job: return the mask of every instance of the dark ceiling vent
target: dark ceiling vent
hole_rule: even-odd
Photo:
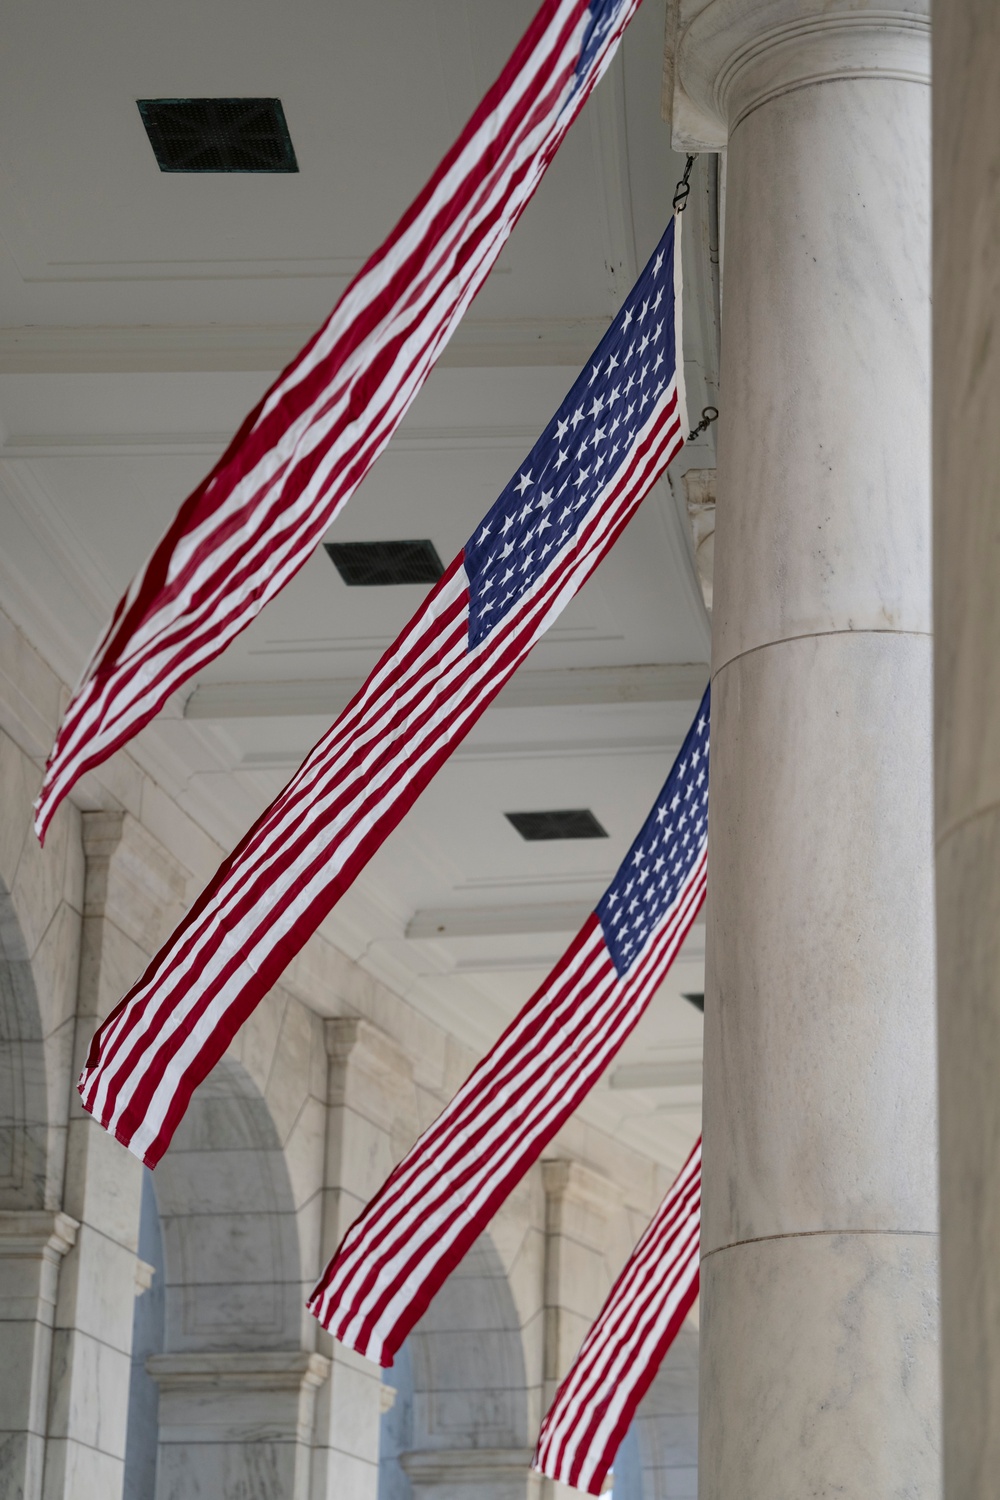
[[[173,173],[296,173],[299,169],[280,100],[267,98],[210,98],[206,99],[141,99],[136,101],[160,170]]]
[[[681,996],[701,1012],[704,1013],[704,992],[699,993],[685,993]]]
[[[526,841],[597,838],[604,838],[609,836],[589,809],[505,813],[506,817]]]
[[[428,540],[407,540],[342,543],[324,543],[325,548],[344,582],[349,586],[375,586],[435,583],[442,575],[444,570],[433,543]]]

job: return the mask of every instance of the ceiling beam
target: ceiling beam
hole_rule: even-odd
[[[633,666],[527,670],[515,676],[499,695],[494,708],[536,708],[633,703],[698,702],[708,678],[707,665],[685,663]],[[198,685],[185,702],[184,718],[195,720],[212,720],[320,716],[328,719],[343,710],[363,684],[362,677],[281,681],[210,683]]]
[[[311,324],[276,324],[255,326],[180,325],[160,326],[30,326],[0,328],[0,374],[281,371],[316,331]],[[610,325],[606,317],[570,319],[462,320],[437,362],[441,367],[474,368],[541,366],[582,367]]]

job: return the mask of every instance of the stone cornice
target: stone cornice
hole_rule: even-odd
[[[818,83],[851,78],[885,78],[928,84],[930,61],[930,21],[927,0],[894,7],[820,6],[817,0],[764,0],[763,4],[742,0],[671,0],[667,32],[666,76],[672,80],[672,99],[668,101],[676,150],[723,150],[733,129],[755,108],[790,91]]]
[[[293,1350],[289,1351],[254,1351],[170,1353],[151,1356],[146,1361],[147,1371],[161,1389],[236,1389],[273,1391],[320,1387],[327,1378],[331,1365],[330,1359],[315,1353]]]

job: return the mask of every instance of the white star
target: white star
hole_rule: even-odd
[[[590,470],[581,468],[575,482],[578,488],[584,484],[590,473]]]
[[[577,408],[574,412],[573,416],[571,419],[571,424],[575,432],[576,429],[580,422],[584,420],[584,413],[582,408]]]
[[[534,507],[528,502],[523,508],[518,518],[519,521],[523,523],[528,517]]]
[[[558,471],[567,460],[568,455],[566,450],[559,450],[557,459],[554,466]]]
[[[647,312],[649,305],[649,299],[647,298],[643,303],[639,317],[641,322],[643,320]]]
[[[559,420],[557,423],[557,428],[556,435],[557,441],[561,441],[568,431],[569,423],[564,420]]]
[[[611,391],[607,399],[607,405],[611,407],[618,398],[620,393],[620,386],[616,385]]]
[[[656,259],[653,270],[653,275],[657,275],[662,266],[664,258],[663,252],[659,252]]]
[[[640,356],[644,353],[651,340],[648,335],[644,335],[640,343],[639,352]]]
[[[609,359],[609,364],[606,373],[610,374],[614,369],[618,367],[618,359],[612,354]]]
[[[599,416],[604,406],[603,400],[598,395],[594,400],[592,409],[590,414],[592,418]]]
[[[627,311],[622,324],[622,331],[624,332],[630,325],[633,319],[633,312],[631,308],[627,310]]]
[[[482,544],[491,532],[491,527],[485,524],[477,540],[479,544]]]
[[[529,470],[527,474],[521,472],[519,478],[519,482],[515,487],[522,496],[532,482],[532,471]]]
[[[543,491],[536,507],[543,510],[552,504],[554,496],[552,491]]]
[[[654,313],[658,308],[662,299],[663,293],[662,287],[657,292],[657,294],[653,302],[652,307]],[[658,327],[657,332],[658,334],[659,329]]]
[[[512,516],[509,515],[505,517],[504,523],[501,529],[501,534],[506,535],[509,530],[514,526],[515,522]]]
[[[598,378],[600,371],[600,366],[593,366],[591,378],[587,385],[593,385],[594,381]]]

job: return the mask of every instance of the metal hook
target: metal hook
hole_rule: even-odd
[[[685,170],[682,177],[677,184],[672,202],[672,207],[676,213],[682,212],[685,208],[690,191],[690,174],[696,158],[696,154],[687,155]]]
[[[701,412],[701,419],[688,435],[687,441],[692,442],[714,422],[719,418],[719,410],[713,406],[706,406]]]

